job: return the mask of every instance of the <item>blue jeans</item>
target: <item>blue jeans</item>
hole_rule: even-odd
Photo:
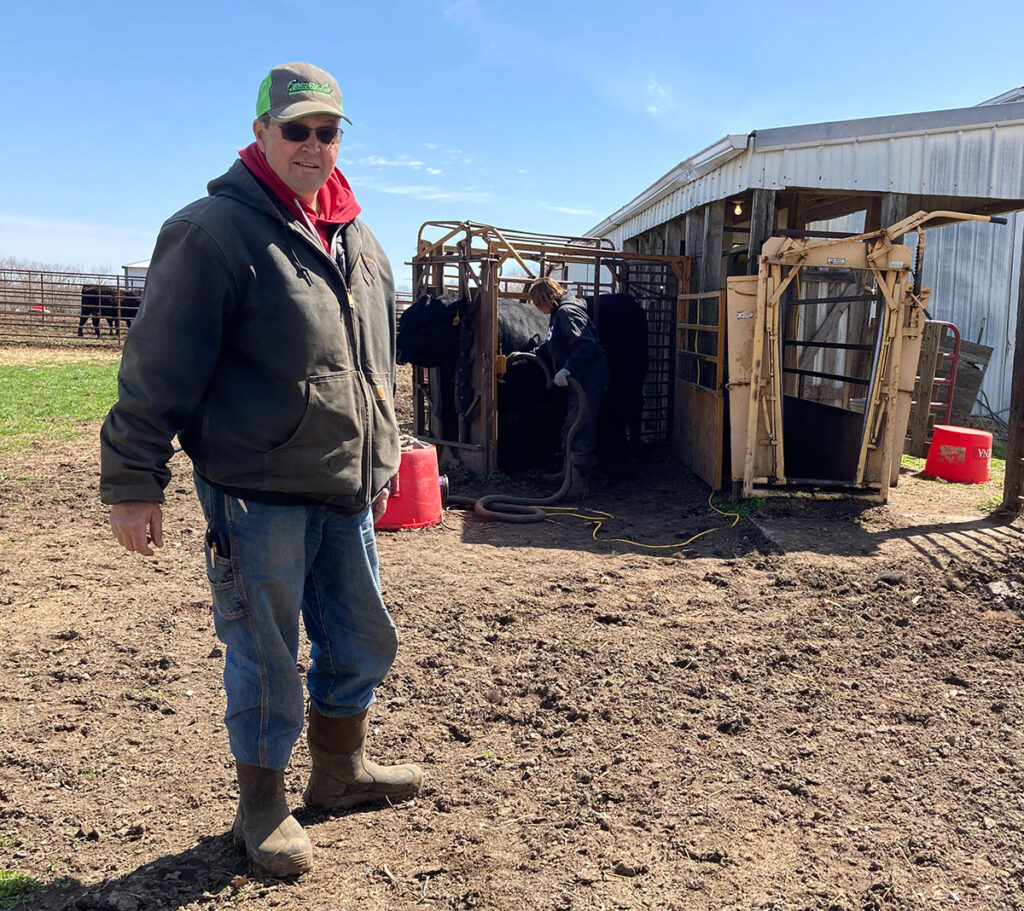
[[[226,646],[223,682],[227,695],[226,723],[231,751],[238,762],[277,770],[286,767],[305,720],[303,684],[297,665],[300,612],[311,647],[306,687],[317,710],[328,717],[357,715],[374,702],[374,690],[392,666],[398,646],[398,634],[381,597],[373,522],[369,509],[354,516],[342,516],[321,506],[272,505],[227,496],[194,474],[195,486],[208,523],[205,552],[217,636]]]
[[[588,478],[598,463],[596,441],[601,402],[609,381],[608,368],[602,361],[582,372],[576,378],[581,385],[587,400],[587,417],[574,437],[569,455],[569,462],[576,470],[581,478]],[[570,385],[568,396],[566,417],[561,430],[562,447],[564,452],[569,431],[579,416],[581,404],[575,389]]]

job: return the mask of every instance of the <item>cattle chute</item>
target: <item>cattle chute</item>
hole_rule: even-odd
[[[500,349],[498,331],[499,301],[524,301],[528,283],[539,276],[553,276],[582,298],[627,295],[642,308],[647,329],[642,352],[649,363],[643,383],[642,415],[637,433],[647,442],[667,442],[670,428],[676,296],[689,290],[689,260],[685,257],[618,251],[606,239],[552,235],[504,229],[472,222],[427,222],[421,227],[412,264],[414,297],[455,295],[463,304],[459,317],[461,370],[458,377],[437,367],[415,367],[413,381],[415,434],[435,444],[446,459],[485,476],[504,469],[513,434],[499,432],[509,423],[499,419],[499,380],[507,374],[506,356],[513,352]],[[595,321],[601,334],[601,317],[595,304]],[[609,334],[617,339],[624,335],[616,330]]]
[[[853,492],[884,503],[898,476],[930,291],[920,285],[925,228],[960,221],[1007,223],[1004,218],[944,211],[930,213],[921,211],[885,229],[837,239],[791,236],[771,237],[760,250],[757,275],[728,278],[727,322],[732,478],[737,493],[745,497],[795,488]],[[918,236],[916,256],[898,240],[913,230]]]

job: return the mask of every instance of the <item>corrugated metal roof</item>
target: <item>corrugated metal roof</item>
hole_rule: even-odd
[[[787,187],[1018,200],[1024,208],[1024,105],[1023,101],[999,105],[754,131],[742,145],[742,136],[729,136],[676,166],[635,198],[586,233],[592,236],[609,237],[615,244],[706,203],[726,198],[753,188],[782,189]],[[892,135],[883,131],[886,126],[896,129]]]
[[[828,122],[759,130],[754,132],[756,149],[803,144],[818,144],[838,141],[847,142],[875,137],[888,138],[914,134],[978,129],[998,125],[1005,121],[1024,120],[1024,102],[1006,104],[998,109],[983,105],[964,108]]]
[[[935,197],[933,208],[957,208],[957,198],[999,200],[1003,210],[1024,209],[1024,90],[1023,86],[977,107],[763,130],[742,136],[729,136],[672,169],[649,188],[586,233],[610,239],[620,250],[626,240],[708,203],[733,197],[754,188],[773,189],[799,188],[872,193],[888,192]],[[985,326],[983,342],[994,349],[983,387],[993,411],[1000,412],[1009,407],[1021,253],[1024,242],[1024,215],[1014,215],[1007,227],[979,224],[952,225],[928,232],[923,282],[932,288],[931,315],[957,323],[966,339],[976,340],[981,325]]]
[[[1024,100],[1024,85],[1013,89],[1000,95],[982,102],[979,104],[984,105],[1001,104],[1015,101]]]

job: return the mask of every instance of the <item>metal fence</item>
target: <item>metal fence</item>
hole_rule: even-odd
[[[120,345],[130,326],[137,304],[133,297],[144,288],[140,279],[116,274],[0,269],[0,341],[38,341],[62,345]],[[396,296],[397,309],[400,314],[412,301],[412,294],[400,291]]]
[[[73,342],[110,343],[119,344],[127,329],[128,307],[122,312],[122,301],[129,292],[142,290],[138,282],[117,274],[84,273],[7,269],[0,269],[0,338],[7,340],[39,340],[62,344]],[[88,315],[83,309],[83,288],[97,288],[102,290],[104,305],[101,311],[99,294],[94,292],[86,309],[95,312]]]

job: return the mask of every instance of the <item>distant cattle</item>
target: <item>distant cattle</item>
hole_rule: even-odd
[[[648,358],[646,313],[631,295],[599,295],[596,316],[590,299],[586,301],[609,361],[610,386],[602,401],[598,422],[598,456],[605,467],[622,464],[630,455],[636,455],[640,442],[643,394]],[[470,408],[475,395],[472,385],[472,334],[465,320],[465,300],[450,296],[440,298],[424,295],[406,310],[399,323],[398,362],[440,368],[440,387],[432,396],[433,413],[448,428],[453,428],[454,417]],[[512,362],[498,388],[498,435],[502,443],[497,457],[502,470],[514,472],[549,462],[560,444],[560,427],[566,403],[563,390],[546,390],[541,372],[526,362]],[[500,354],[531,350],[547,337],[548,319],[531,304],[515,300],[500,300],[498,311],[498,342]]]
[[[112,285],[82,285],[80,317],[77,336],[82,338],[85,325],[91,319],[96,336],[100,338],[100,318],[106,319],[108,326],[108,334],[113,335],[123,320],[126,330],[130,328],[139,308],[142,292],[138,290],[131,290]]]

